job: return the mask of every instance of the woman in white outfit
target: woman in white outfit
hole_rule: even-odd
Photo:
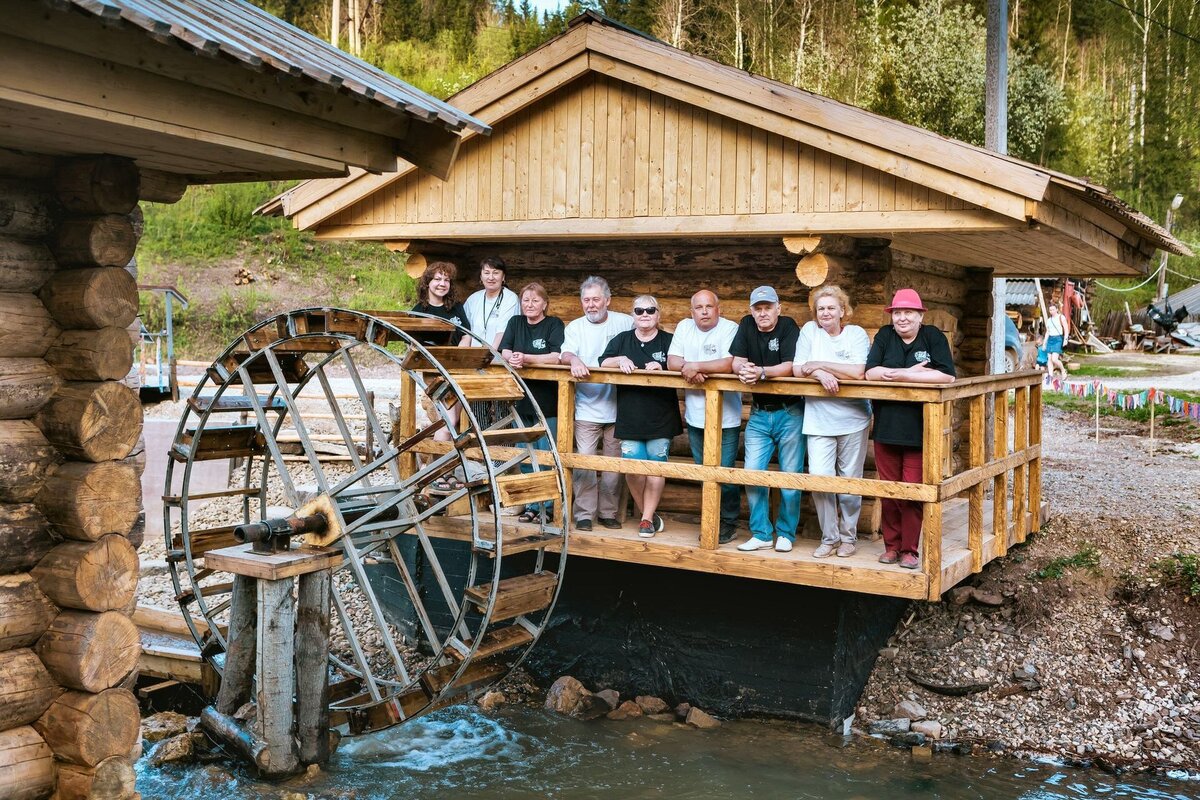
[[[471,331],[490,347],[497,348],[509,320],[520,313],[519,297],[506,285],[506,264],[498,257],[487,257],[480,264],[480,278],[483,288],[470,295],[464,303]]]
[[[867,332],[859,326],[845,324],[853,312],[848,296],[840,287],[828,285],[814,290],[809,297],[815,320],[806,323],[800,332],[794,365],[794,376],[816,379],[831,397],[808,397],[806,403],[803,431],[807,438],[809,473],[817,475],[862,477],[871,412],[868,400],[838,398],[839,380],[863,380],[870,342]],[[812,555],[823,559],[835,553],[846,558],[856,553],[857,525],[862,503],[860,495],[813,492],[813,499],[822,533],[822,541]]]

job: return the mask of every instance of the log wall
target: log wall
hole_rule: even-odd
[[[0,799],[50,797],[93,797],[101,787],[106,797],[134,797],[131,754],[139,740],[139,711],[129,688],[141,649],[136,627],[129,618],[139,573],[136,543],[130,540],[142,508],[138,472],[126,461],[137,448],[142,433],[142,414],[136,391],[122,383],[132,364],[132,342],[126,331],[138,311],[138,294],[130,266],[141,229],[138,168],[129,160],[107,156],[55,159],[0,150],[0,311],[6,322],[0,339],[0,521],[0,715]]]

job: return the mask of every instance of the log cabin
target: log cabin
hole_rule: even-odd
[[[247,4],[212,0],[151,4],[109,0],[69,2],[0,0],[0,48],[0,312],[6,321],[0,336],[0,798],[135,798],[132,763],[140,749],[140,715],[133,689],[142,649],[132,615],[136,602],[142,510],[140,482],[142,410],[136,393],[122,382],[133,361],[129,328],[138,311],[135,252],[141,223],[138,201],[176,203],[190,184],[345,176],[350,168],[390,171],[402,162],[447,176],[465,130],[487,134],[487,126]]]
[[[878,650],[893,630],[907,599],[934,600],[1041,527],[1041,385],[1037,374],[989,375],[994,277],[1143,275],[1156,248],[1185,253],[1185,245],[1100,185],[939,135],[687,53],[587,11],[561,35],[448,99],[493,127],[489,138],[466,133],[455,172],[440,182],[409,166],[384,175],[356,169],[348,178],[308,181],[262,207],[325,239],[381,241],[402,254],[414,278],[432,260],[449,260],[470,277],[485,256],[503,257],[514,289],[536,279],[551,293],[550,313],[569,320],[579,316],[578,285],[587,274],[603,275],[613,287],[613,309],[625,311],[642,292],[656,295],[667,329],[688,316],[691,292],[708,287],[722,297],[725,316],[740,319],[753,286],[772,284],[797,322],[810,320],[809,291],[828,282],[843,286],[856,306],[853,321],[873,333],[888,320],[883,308],[897,288],[916,288],[930,310],[925,320],[947,332],[961,379],[946,387],[845,383],[849,396],[921,402],[927,435],[923,481],[911,486],[879,481],[871,469],[859,480],[720,468],[717,426],[708,426],[703,465],[693,465],[683,436],[664,465],[574,454],[571,431],[575,384],[563,367],[526,370],[527,377],[559,382],[558,447],[566,466],[669,477],[661,509],[671,517],[667,534],[640,540],[633,519],[620,530],[579,533],[571,539],[572,564],[558,608],[560,623],[539,642],[531,665],[549,678],[569,668],[577,677],[628,692],[653,692],[727,713],[790,715],[839,726],[850,716]],[[866,536],[878,528],[877,498],[906,496],[926,503],[920,571],[876,563],[882,543],[869,543],[853,558],[818,561],[805,546],[788,553],[746,554],[717,541],[718,482],[858,493],[867,500],[859,531]],[[594,370],[595,382],[686,387],[679,376]],[[783,379],[768,391],[809,396],[822,392],[812,381]],[[453,547],[465,532],[452,516],[434,525]],[[741,389],[735,379],[709,379],[705,385],[713,411],[721,388]],[[802,517],[809,536],[815,534],[815,516],[807,505]],[[397,588],[398,614],[408,611]]]

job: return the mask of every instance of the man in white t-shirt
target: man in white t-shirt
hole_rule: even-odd
[[[702,386],[707,374],[731,374],[733,360],[729,350],[738,329],[737,324],[720,316],[719,300],[712,291],[702,290],[691,297],[691,317],[677,324],[668,354],[668,368],[680,372],[689,383]],[[722,413],[721,466],[732,467],[736,460],[741,419],[742,401],[740,392],[723,392]],[[705,391],[688,389],[685,393],[685,416],[692,455],[696,463],[702,463],[705,416]],[[734,538],[740,505],[740,488],[736,485],[722,485],[719,540],[723,545]]]
[[[584,315],[566,325],[560,362],[571,367],[573,377],[582,379],[590,376],[589,367],[596,367],[609,341],[619,333],[633,329],[633,319],[627,314],[609,311],[612,290],[603,278],[590,276],[581,284],[580,297]],[[621,457],[620,442],[614,435],[617,410],[616,387],[611,385],[581,383],[576,386],[575,434],[576,452],[591,456],[602,451],[603,455],[617,458]],[[620,474],[576,469],[573,478],[573,510],[576,530],[591,531],[594,519],[606,528],[617,529],[621,527],[617,519]]]

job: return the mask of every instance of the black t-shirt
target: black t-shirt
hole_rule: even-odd
[[[499,349],[534,355],[543,355],[561,351],[564,339],[564,325],[561,319],[549,315],[534,325],[530,325],[525,316],[519,314],[510,318],[501,339]],[[550,381],[527,381],[528,387],[543,415],[548,418],[557,417],[557,383]],[[524,399],[517,403],[517,411],[525,422],[532,422],[536,417],[532,403]]]
[[[881,327],[875,337],[867,358],[866,367],[907,368],[926,361],[928,367],[952,376],[956,373],[948,342],[943,332],[934,326],[922,323],[913,342],[906,345],[891,325]],[[923,448],[923,404],[897,401],[873,400],[874,424],[872,437],[879,443]]]
[[[469,330],[471,326],[467,315],[461,303],[456,303],[452,306],[432,306],[423,301],[419,301],[410,309],[415,312],[439,317]],[[430,332],[422,332],[418,337],[422,344],[429,346],[443,346],[456,344],[461,338],[461,334],[457,332]]]
[[[677,389],[667,388],[638,387],[621,385],[617,387],[617,414],[615,432],[617,438],[638,441],[674,437],[682,431]],[[663,369],[667,369],[667,357],[673,335],[661,330],[648,342],[641,341],[632,329],[618,334],[611,339],[599,359],[600,363],[611,357],[626,356],[641,370],[651,361],[659,363]]]
[[[735,357],[741,357],[760,367],[774,366],[794,360],[800,328],[792,317],[780,316],[774,328],[769,332],[760,331],[752,315],[746,315],[739,323],[738,330],[730,347],[730,354]],[[757,393],[753,396],[755,405],[764,408],[781,408],[803,404],[803,398],[787,397],[780,395]]]

